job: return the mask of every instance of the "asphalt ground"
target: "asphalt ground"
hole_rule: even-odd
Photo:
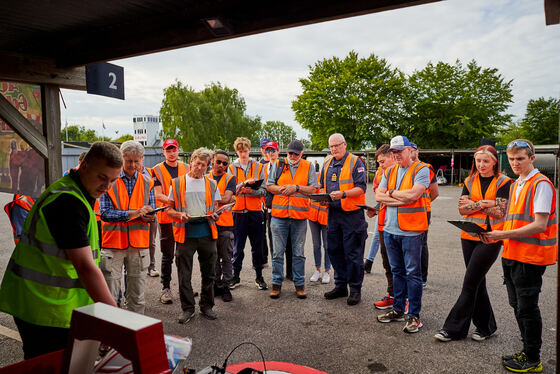
[[[172,288],[175,299],[172,305],[163,305],[159,301],[161,287],[159,278],[148,278],[146,294],[146,315],[162,320],[166,334],[190,337],[193,341],[192,351],[187,360],[187,365],[198,370],[215,363],[221,363],[233,348],[243,342],[252,342],[262,349],[265,359],[292,362],[332,373],[502,373],[501,355],[518,351],[522,347],[512,310],[508,303],[499,258],[488,273],[487,284],[498,326],[497,334],[483,343],[469,339],[444,343],[435,340],[433,336],[441,327],[449,311],[460,293],[464,271],[464,267],[458,230],[445,221],[459,218],[456,203],[461,191],[460,187],[442,186],[440,196],[433,204],[432,222],[429,233],[430,263],[428,284],[424,291],[421,318],[424,326],[419,333],[410,335],[402,332],[403,323],[380,324],[375,317],[383,312],[373,308],[373,302],[385,295],[386,285],[380,254],[375,259],[372,274],[365,274],[361,304],[352,307],[348,306],[345,299],[326,301],[322,295],[334,285],[315,284],[308,281],[314,270],[311,236],[308,232],[305,250],[307,300],[297,300],[292,282],[284,281],[281,299],[273,300],[268,297],[268,291],[256,290],[248,243],[241,279],[241,286],[232,291],[234,300],[227,304],[217,297],[215,309],[219,318],[213,322],[198,315],[184,326],[176,321],[181,315],[176,270],[173,275]],[[550,266],[544,276],[540,304],[543,321],[543,339],[542,358],[545,372],[555,372],[556,312],[556,266]],[[12,317],[0,312],[0,367],[23,359],[20,342],[4,335],[2,327],[15,330]],[[3,274],[13,247],[11,229],[6,214],[0,214],[0,270]],[[230,357],[229,363],[261,360],[255,347],[244,345]],[[193,275],[193,287],[200,290],[200,274],[196,268]],[[11,195],[0,194],[1,206],[11,199]],[[270,284],[271,267],[264,270],[265,281]],[[368,189],[368,203],[373,202],[373,193]],[[161,257],[158,248],[156,252],[158,265]],[[366,252],[371,240],[371,235],[366,242]]]

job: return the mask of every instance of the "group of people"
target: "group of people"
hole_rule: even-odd
[[[360,303],[364,272],[370,272],[379,247],[387,280],[387,295],[373,304],[377,309],[391,309],[376,317],[380,323],[405,322],[403,332],[416,334],[421,328],[422,291],[427,282],[428,266],[427,234],[431,215],[431,202],[440,194],[432,166],[418,160],[418,147],[402,135],[379,147],[375,155],[379,165],[373,184],[377,206],[366,206],[366,168],[362,160],[348,151],[343,134],[331,134],[328,143],[331,153],[320,168],[305,159],[303,143],[295,139],[287,146],[287,157],[281,159],[277,143],[266,138],[261,141],[262,160],[250,159],[251,141],[238,137],[233,145],[238,157],[232,164],[226,151],[200,148],[192,153],[189,164],[179,161],[179,144],[172,138],[162,143],[165,160],[150,169],[143,166],[144,147],[138,142],[126,141],[119,148],[107,142],[95,142],[76,168],[47,188],[39,198],[27,205],[29,213],[22,227],[13,230],[18,242],[7,267],[0,292],[0,310],[12,314],[22,337],[25,359],[65,347],[72,309],[97,301],[144,314],[146,276],[159,276],[155,264],[155,237],[160,228],[162,304],[172,304],[171,277],[172,263],[176,261],[182,314],[178,323],[187,323],[195,314],[196,294],[191,285],[194,253],[198,254],[201,277],[199,313],[210,320],[218,318],[213,308],[215,296],[221,296],[224,302],[233,301],[232,290],[239,286],[247,237],[250,243],[255,286],[261,291],[269,288],[262,274],[270,255],[272,267],[270,298],[280,299],[285,278],[293,280],[296,298],[306,299],[304,247],[308,224],[312,233],[315,270],[309,281],[328,284],[331,280],[330,267],[334,269],[334,288],[324,294],[325,299],[345,298],[349,306]],[[481,230],[462,231],[461,240],[466,269],[462,292],[435,338],[443,342],[466,338],[472,321],[476,328],[471,338],[481,342],[492,336],[497,328],[484,279],[503,246],[502,262],[509,299],[522,334],[523,350],[503,357],[504,368],[517,372],[537,372],[542,369],[540,354],[542,324],[538,304],[543,272],[557,260],[555,194],[553,184],[533,167],[534,145],[522,139],[510,142],[506,151],[513,170],[519,177],[515,183],[499,172],[497,151],[490,145],[476,149],[473,165],[458,203],[459,213]],[[367,224],[364,215],[376,217],[374,238],[368,256],[364,259]]]

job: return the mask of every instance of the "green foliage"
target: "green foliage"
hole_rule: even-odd
[[[176,139],[184,151],[192,151],[200,147],[219,148],[226,150],[232,150],[234,140],[240,136],[245,136],[254,141],[258,138],[258,132],[261,126],[260,117],[250,118],[245,114],[246,106],[245,102],[236,89],[231,89],[218,83],[212,83],[203,90],[198,92],[176,80],[175,84],[164,89],[164,96],[160,113],[163,128],[162,133],[163,137],[171,137]]]
[[[68,141],[72,141],[93,142],[99,140],[98,136],[96,135],[95,130],[91,129],[87,129],[83,126],[76,125],[72,125],[62,129],[61,134],[61,139],[66,142],[67,138],[68,133]]]
[[[552,98],[547,99],[541,97],[535,100],[529,100],[526,110],[526,114],[521,122],[521,128],[523,132],[524,138],[531,140],[535,144],[558,144],[559,115],[560,107],[560,99]]]
[[[128,134],[125,134],[115,139],[114,142],[121,143],[126,142],[124,141],[132,140],[134,139],[132,135]]]
[[[414,72],[408,79],[410,94],[406,109],[409,117],[398,131],[423,148],[462,148],[478,146],[481,138],[492,138],[498,129],[510,123],[512,116],[504,113],[512,101],[511,81],[505,81],[496,69],[482,68],[473,60],[464,67],[458,60],[454,65],[441,62],[435,64],[429,63],[423,70]]]
[[[513,121],[508,124],[499,130],[498,143],[504,145],[506,145],[513,140],[521,138],[526,138],[526,135],[521,125],[521,121]]]
[[[262,127],[260,134],[260,138],[267,138],[278,143],[280,148],[284,148],[294,139],[296,139],[296,134],[294,130],[288,125],[283,122],[279,121],[267,121]]]
[[[313,148],[312,142],[310,140],[306,139],[301,139],[301,141],[305,149],[315,150]]]
[[[328,136],[338,132],[344,135],[350,149],[357,149],[389,139],[403,117],[403,101],[406,95],[406,81],[404,75],[397,69],[392,69],[385,59],[379,58],[373,54],[366,58],[359,58],[357,52],[351,51],[345,59],[335,57],[317,62],[314,66],[310,66],[309,76],[299,80],[304,91],[291,103],[296,119],[303,127],[311,131],[311,140],[315,149],[322,149],[328,146]]]

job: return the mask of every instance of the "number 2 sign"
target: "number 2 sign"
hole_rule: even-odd
[[[124,100],[124,69],[123,67],[108,63],[100,63],[86,66],[86,83],[87,93],[116,98]]]

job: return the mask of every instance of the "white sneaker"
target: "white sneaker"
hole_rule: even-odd
[[[317,270],[315,270],[315,271],[311,277],[310,280],[312,282],[317,282],[321,277],[321,272]]]
[[[321,282],[322,284],[326,284],[330,283],[330,276],[328,272],[324,272],[322,278]]]

